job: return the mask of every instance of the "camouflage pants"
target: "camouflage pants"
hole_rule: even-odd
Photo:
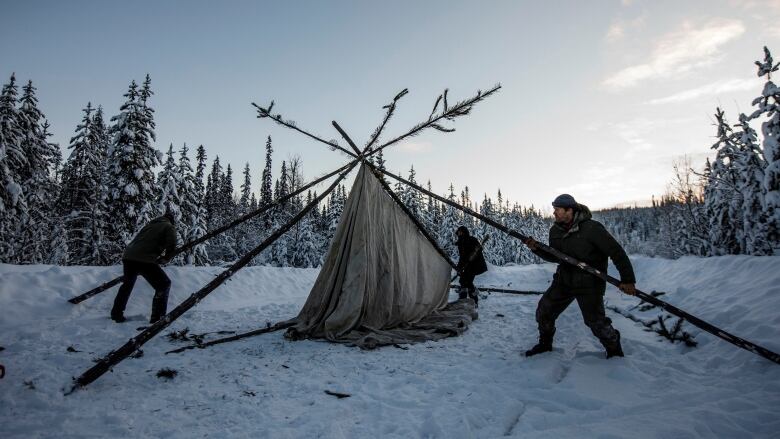
[[[603,294],[572,294],[554,284],[544,293],[537,306],[536,317],[540,334],[540,339],[552,341],[555,330],[555,322],[560,314],[575,300],[579,306],[584,322],[591,330],[593,335],[597,337],[604,347],[608,349],[619,345],[619,332],[612,327],[611,320],[606,316],[603,301]]]

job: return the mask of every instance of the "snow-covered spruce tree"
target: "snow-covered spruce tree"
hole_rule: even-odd
[[[177,222],[177,230],[184,241],[188,235],[189,224],[192,222],[192,216],[196,213],[198,201],[195,192],[195,175],[188,155],[189,149],[185,142],[179,152],[179,158],[175,168],[177,173],[175,179],[177,183],[176,191],[179,199],[179,204],[180,218]],[[180,244],[184,243],[180,241]]]
[[[288,265],[292,255],[292,243],[291,234],[289,231],[274,242],[267,257],[267,261],[273,266],[279,267]],[[274,195],[274,199],[278,200],[286,196],[290,193],[289,184],[290,180],[286,161],[283,160],[279,178],[275,181]],[[271,215],[273,222],[272,229],[276,230],[290,219],[291,203],[289,200],[276,206],[271,211]]]
[[[422,194],[420,194],[423,204],[421,211],[421,216],[420,218],[422,223],[425,228],[434,239],[438,241],[438,225],[440,222],[440,216],[438,203],[430,196],[422,197]],[[432,187],[429,179],[426,185],[427,190],[432,192]]]
[[[16,250],[13,245],[16,240],[20,222],[27,221],[27,207],[21,184],[20,171],[26,164],[26,158],[21,147],[21,140],[22,134],[20,130],[16,105],[18,93],[15,77],[12,73],[8,83],[4,85],[0,94],[0,262],[9,263],[17,262]]]
[[[182,202],[179,193],[179,189],[181,185],[180,174],[177,163],[174,156],[173,145],[170,144],[163,167],[158,175],[157,182],[158,194],[156,202],[157,208],[156,216],[171,213],[173,216],[176,227],[177,243],[181,244],[186,233],[181,223],[183,218],[181,206]],[[183,261],[183,257],[179,256],[170,262],[176,265],[182,265]]]
[[[288,265],[296,267],[304,267],[311,266],[311,258],[310,254],[314,244],[306,241],[311,241],[313,237],[314,224],[311,215],[307,215],[307,218],[294,226],[288,233],[290,236],[288,259]],[[302,171],[302,160],[297,156],[290,158],[288,170],[288,190],[292,192],[297,191],[305,183]],[[289,216],[293,216],[303,209],[304,199],[301,194],[290,199]]]
[[[222,169],[220,159],[217,155],[212,163],[212,167],[205,186],[204,205],[207,216],[207,226],[208,230],[212,230],[223,225],[225,221],[224,217],[223,187],[225,174]],[[210,239],[207,243],[207,252],[212,262],[217,264],[221,264],[227,261],[224,247],[226,242],[225,233]]]
[[[717,136],[718,140],[711,148],[716,150],[716,155],[712,163],[709,178],[706,183],[705,196],[705,209],[708,213],[711,250],[713,255],[734,254],[739,254],[741,249],[742,215],[738,209],[742,206],[741,194],[737,189],[737,176],[732,165],[738,153],[738,146],[734,143],[732,129],[726,121],[722,110],[718,107],[715,115],[717,123]]]
[[[253,248],[256,241],[256,236],[253,232],[253,221],[248,221],[239,225],[235,228],[236,244],[236,250],[239,255],[243,255]],[[250,212],[252,199],[253,195],[251,191],[251,173],[249,163],[247,162],[243,171],[243,181],[240,187],[240,196],[237,207],[237,216]]]
[[[212,164],[211,170],[207,178],[204,193],[204,199],[203,203],[207,213],[207,224],[209,229],[212,230],[222,225],[222,220],[220,216],[219,206],[221,193],[221,184],[223,177],[222,167],[220,161],[219,156],[216,156]]]
[[[157,178],[159,194],[157,198],[157,211],[159,215],[169,212],[173,214],[176,223],[178,224],[182,217],[181,206],[182,203],[178,192],[181,185],[180,178],[180,173],[174,155],[173,144],[169,144],[169,149],[166,154],[162,169]]]
[[[229,163],[225,171],[214,185],[214,190],[216,199],[215,212],[219,225],[227,224],[233,217],[237,206],[233,196],[232,167]],[[211,240],[214,247],[214,259],[221,261],[225,263],[233,261],[238,257],[236,250],[236,232],[234,228],[219,235]],[[213,254],[209,248],[209,250],[210,257]]]
[[[69,252],[69,263],[76,265],[100,265],[106,261],[102,253],[104,249],[105,211],[103,179],[103,169],[105,158],[105,144],[101,144],[101,136],[106,134],[100,131],[106,127],[95,126],[96,117],[92,115],[93,110],[90,103],[83,109],[84,115],[81,122],[76,128],[75,135],[70,140],[70,154],[63,168],[59,206],[60,212],[65,222],[65,235]]]
[[[406,185],[403,185],[403,189],[398,193],[399,197],[413,215],[424,223],[423,216],[424,206],[419,192]],[[411,166],[408,179],[411,183],[417,184],[416,177],[416,172],[413,166]]]
[[[52,234],[61,230],[60,217],[51,214],[50,209],[56,201],[58,188],[54,173],[55,164],[61,157],[58,145],[48,142],[48,124],[38,106],[35,88],[29,80],[24,87],[19,103],[18,119],[21,136],[21,148],[26,158],[26,165],[18,173],[26,201],[28,212],[27,220],[20,223],[22,227],[17,240],[18,249],[17,256],[24,255],[19,262],[36,263],[50,262],[51,256],[61,257],[63,248],[54,249],[50,245],[55,241],[60,242],[57,235]]]
[[[472,203],[469,187],[465,186],[461,192],[460,199],[460,204],[473,210],[478,211],[479,208],[475,205],[477,203]],[[470,230],[474,230],[477,224],[477,220],[470,215],[462,215],[462,225],[466,227]]]
[[[99,265],[107,265],[113,262],[111,258],[111,249],[115,244],[109,242],[106,238],[109,233],[106,202],[108,193],[107,186],[107,156],[111,143],[111,136],[105,122],[103,115],[103,108],[99,105],[92,118],[91,129],[92,144],[101,161],[99,167],[99,186],[98,190],[99,198],[93,209],[92,216],[95,222],[95,235],[98,240],[96,243],[96,258],[92,263]]]
[[[187,230],[186,241],[191,242],[207,233],[207,214],[204,202],[205,196],[205,189],[203,181],[206,164],[206,154],[204,146],[200,145],[197,150],[196,155],[196,168],[194,178],[192,181],[192,200],[194,204],[191,211],[189,220],[187,222]],[[185,265],[207,265],[210,263],[206,244],[200,244],[184,254]],[[183,172],[186,168],[180,160],[179,172]],[[186,174],[183,181],[187,181]],[[186,156],[186,151],[183,151],[183,155]]]
[[[491,239],[495,240],[496,251],[498,258],[502,265],[512,262],[513,255],[511,250],[510,237],[496,230],[491,227]],[[505,201],[500,189],[498,189],[496,203],[495,207],[497,220],[506,226],[509,214],[509,209]]]
[[[456,244],[457,238],[456,233],[456,229],[460,226],[461,222],[459,211],[449,205],[444,205],[442,217],[438,230],[438,241],[442,249],[455,260],[458,254]],[[457,202],[453,185],[450,184],[447,199],[453,202]]]
[[[137,84],[133,81],[125,95],[126,101],[120,108],[120,113],[110,119],[114,123],[109,130],[112,140],[107,155],[106,183],[107,193],[106,202],[108,215],[111,219],[108,232],[109,241],[116,244],[111,253],[111,261],[118,261],[125,244],[129,242],[138,230],[152,218],[156,211],[155,200],[157,193],[153,168],[160,163],[161,153],[153,148],[153,144],[155,140],[153,111],[148,105],[148,98],[151,94],[147,83],[139,96]]]
[[[300,226],[296,232],[295,244],[291,260],[291,265],[295,267],[309,268],[318,266],[320,262],[319,251],[320,244],[319,244],[315,230],[317,219],[315,213],[317,209],[312,209],[309,213],[304,216],[300,222]],[[307,193],[307,203],[312,201],[311,191]]]
[[[780,63],[773,64],[773,59],[768,48],[764,47],[764,62],[756,61],[758,68],[757,76],[761,77],[766,76],[767,80],[761,95],[753,101],[753,105],[759,108],[752,114],[751,118],[762,116],[767,118],[762,124],[763,146],[763,153],[767,164],[764,175],[763,187],[764,193],[764,211],[766,215],[768,239],[776,254],[780,249],[780,89],[771,81],[771,73],[778,71]]]
[[[479,240],[483,240],[487,237],[489,237],[483,248],[483,253],[487,262],[494,265],[503,265],[505,262],[501,259],[502,255],[497,251],[499,246],[494,235],[494,228],[480,221],[475,229],[471,229],[471,233],[476,236]],[[484,198],[478,213],[495,220],[500,221],[491,199],[485,194]]]
[[[273,150],[272,145],[272,140],[270,136],[268,136],[265,148],[265,163],[261,177],[259,199],[259,206],[264,207],[270,204],[273,200],[273,189],[272,166],[272,154]],[[273,225],[273,212],[268,212],[258,219],[262,224],[264,229],[267,230]]]
[[[741,234],[744,245],[741,252],[753,255],[771,255],[773,250],[768,239],[768,223],[766,213],[764,209],[765,201],[764,183],[766,163],[762,155],[761,149],[757,142],[757,134],[749,125],[749,117],[744,114],[739,115],[740,124],[734,125],[740,129],[733,134],[739,146],[739,154],[732,165],[738,176],[737,187],[741,194],[742,205],[741,210],[743,217],[742,223],[743,229]]]

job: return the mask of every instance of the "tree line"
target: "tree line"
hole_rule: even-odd
[[[118,112],[107,121],[102,107],[88,103],[69,143],[69,156],[63,159],[59,146],[50,142],[49,124],[37,104],[36,91],[30,80],[20,93],[13,74],[0,95],[0,208],[0,262],[20,264],[105,265],[118,264],[125,246],[150,219],[169,211],[175,218],[179,243],[189,242],[241,215],[269,205],[305,185],[300,156],[282,162],[277,177],[273,177],[273,144],[270,135],[265,142],[265,165],[260,174],[259,194],[252,191],[252,172],[247,162],[238,175],[216,155],[209,165],[205,146],[198,145],[193,158],[187,144],[175,149],[172,143],[164,154],[155,148],[155,126],[150,75],[141,84],[131,81]],[[322,203],[252,263],[279,266],[316,267],[322,262],[346,202],[347,190],[342,184]],[[486,257],[493,264],[538,262],[537,258],[522,246],[453,209],[403,186],[395,190],[447,252],[456,257],[455,228],[466,224],[477,236],[492,236],[486,245]],[[292,198],[176,258],[172,263],[202,265],[229,263],[249,251],[318,194],[310,192]],[[538,211],[505,201],[499,190],[496,202],[486,195],[481,203],[473,202],[466,186],[457,197],[451,184],[448,197],[518,228],[537,230],[543,236],[550,221]],[[381,152],[371,161],[382,169],[385,165]],[[409,180],[417,181],[413,167],[409,172]]]

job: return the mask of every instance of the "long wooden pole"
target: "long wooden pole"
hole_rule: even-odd
[[[780,365],[780,355],[763,347],[734,335],[653,296],[637,289],[636,297],[655,305],[668,312],[684,319],[703,330],[736,346],[754,353]],[[529,237],[507,227],[486,216],[480,214],[467,207],[461,205],[427,190],[422,187],[388,171],[379,169],[380,172],[452,207],[458,209],[515,238],[525,242]],[[574,266],[586,272],[602,279],[615,286],[619,286],[621,281],[557,250],[545,244],[538,243],[539,248],[563,262]]]

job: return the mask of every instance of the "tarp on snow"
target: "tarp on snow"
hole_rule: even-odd
[[[363,164],[358,173],[319,275],[300,314],[293,320],[294,326],[288,330],[288,338],[324,338],[332,341],[348,343],[371,349],[377,345],[417,342],[460,334],[476,316],[471,300],[462,301],[447,307],[451,266],[420,232],[412,221],[384,190],[375,175]]]

